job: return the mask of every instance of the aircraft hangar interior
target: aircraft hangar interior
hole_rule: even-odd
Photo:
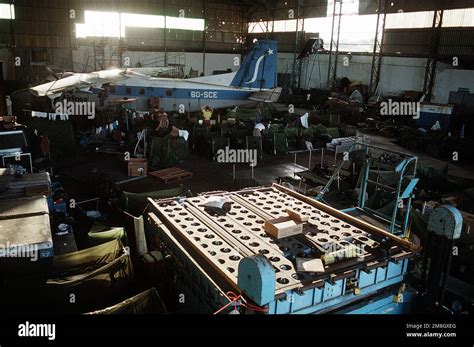
[[[0,304],[4,315],[24,317],[12,334],[26,342],[30,337],[59,340],[67,320],[82,316],[81,324],[100,324],[111,314],[177,322],[191,314],[219,325],[225,315],[235,315],[229,325],[251,323],[249,329],[257,333],[282,324],[271,320],[285,314],[284,324],[300,324],[293,315],[306,315],[304,322],[316,324],[303,333],[315,336],[349,333],[333,326],[340,319],[362,328],[350,330],[357,336],[370,336],[374,331],[361,325],[369,320],[385,334],[412,343],[439,340],[448,346],[463,334],[473,337],[471,316],[474,312],[474,199],[474,123],[474,47],[474,2],[470,0],[68,0],[0,0]],[[41,326],[41,314],[68,315],[65,321],[57,319]],[[166,329],[150,328],[150,333],[164,334]],[[37,322],[25,318],[33,313]]]

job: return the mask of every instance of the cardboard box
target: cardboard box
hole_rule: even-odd
[[[267,234],[276,238],[279,239],[303,233],[303,222],[308,220],[302,216],[295,211],[287,209],[288,217],[281,217],[265,221],[264,228]]]
[[[145,158],[131,158],[128,162],[128,176],[134,177],[141,176],[146,176],[148,173],[147,159]]]
[[[301,258],[297,257],[296,259],[297,271],[300,272],[320,272],[318,273],[325,272],[325,270],[324,265],[321,259],[315,258],[317,259],[313,259]]]

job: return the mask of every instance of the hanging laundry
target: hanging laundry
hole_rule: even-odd
[[[187,141],[189,136],[189,132],[185,130],[179,130],[179,136],[184,138],[185,140],[186,141]]]

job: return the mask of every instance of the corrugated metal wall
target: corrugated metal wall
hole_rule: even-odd
[[[461,57],[474,57],[474,28],[444,28],[442,32],[439,53],[440,55],[450,57],[456,56]]]
[[[389,54],[405,56],[425,56],[429,53],[430,36],[431,28],[422,28],[420,29],[391,29],[385,31],[384,40],[384,54]],[[439,56],[449,58],[456,56],[459,57],[474,57],[474,28],[442,28],[439,52]]]
[[[297,0],[277,0],[273,1],[268,1],[268,10],[263,6],[256,4],[250,17],[250,21],[266,20],[270,19],[281,20],[288,19],[288,10],[297,8],[299,3],[300,13],[300,18],[306,18],[323,17],[327,16],[328,10],[328,3],[333,4],[332,0]],[[388,13],[396,13],[400,11],[407,12],[428,11],[432,11],[438,8],[441,0],[418,1],[414,0],[387,0],[388,5],[386,11]],[[359,8],[358,12],[360,15],[367,14],[377,14],[378,0],[359,0]],[[444,0],[444,9],[469,8],[474,6],[472,0]],[[235,3],[240,1],[232,1]]]
[[[278,41],[278,51],[280,52],[293,53],[295,50],[295,39],[297,43],[297,51],[301,50],[306,42],[310,38],[315,38],[319,37],[317,33],[313,33],[299,32],[297,39],[295,32],[276,32],[274,33],[268,33],[268,35],[265,33],[253,33],[248,36],[250,43],[255,39],[259,39],[259,40],[267,38]]]
[[[70,47],[70,38],[69,15],[66,1],[54,0],[49,1],[43,0],[36,1],[18,0],[15,3],[15,19],[13,22],[13,30],[15,34],[15,43],[17,47],[67,48]],[[8,24],[7,27],[2,27],[2,32],[7,33],[11,32]]]
[[[386,13],[396,13],[400,11],[406,12],[429,11],[433,11],[440,7],[441,2],[444,9],[469,8],[474,6],[472,0],[431,0],[427,1],[407,0],[387,0],[388,5],[386,9]],[[359,14],[376,14],[378,0],[359,0]]]
[[[15,56],[21,57],[23,65],[15,68],[16,74],[10,78],[27,78],[36,72],[36,66],[43,64],[54,65],[66,69],[72,69],[71,50],[80,45],[93,45],[93,39],[76,39],[73,31],[75,23],[82,23],[84,10],[108,11],[175,16],[184,8],[187,18],[206,18],[206,32],[189,30],[163,29],[127,28],[126,32],[125,45],[128,50],[161,51],[165,50],[165,41],[167,51],[177,51],[217,53],[240,53],[243,48],[240,42],[241,36],[245,31],[245,21],[251,21],[270,18],[276,20],[289,18],[289,11],[299,9],[299,17],[326,17],[328,9],[328,0],[285,0],[267,1],[268,7],[260,0],[250,1],[210,0],[43,0],[15,0],[15,21],[0,20],[0,46],[10,48],[10,56],[4,61],[12,61]],[[424,29],[408,29],[386,30],[384,54],[415,56],[423,56],[427,54],[429,41],[429,28]],[[444,28],[441,40],[440,54],[444,56],[474,56],[474,28],[454,28]],[[436,1],[391,0],[388,12],[428,11],[436,8]],[[280,51],[293,52],[295,43],[295,32],[274,33],[273,38],[279,41]],[[361,14],[375,14],[377,0],[360,0],[359,9]],[[445,4],[446,8],[460,8],[473,6],[472,0],[446,0]],[[72,20],[68,17],[70,8],[75,10],[76,18]],[[257,37],[262,38],[266,34],[255,35],[249,38]],[[0,0],[7,4],[8,0]]]

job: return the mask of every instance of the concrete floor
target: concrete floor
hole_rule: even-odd
[[[194,173],[193,177],[182,181],[166,184],[156,178],[148,177],[128,182],[120,185],[121,190],[139,193],[173,188],[183,184],[195,194],[208,191],[223,190],[234,190],[238,188],[233,179],[233,166],[229,164],[221,164],[192,153],[189,158],[176,166]],[[106,154],[89,154],[86,158],[78,159],[77,163],[61,172],[71,183],[65,185],[65,190],[72,193],[82,199],[86,199],[95,196],[95,192],[90,192],[84,187],[96,179],[98,171],[106,174],[113,183],[129,179],[126,174],[126,166],[121,158]],[[264,154],[263,158],[259,161],[253,171],[253,178],[261,185],[267,186],[272,184],[277,177],[294,177],[295,172],[304,171],[320,162],[320,152],[316,151],[312,154],[310,163],[309,153],[305,152],[296,154],[296,164],[294,154],[273,156],[269,154]],[[379,136],[368,134],[371,144],[387,149],[417,155],[421,164],[441,168],[445,165],[444,161],[423,154],[411,152],[392,142],[393,140]],[[235,179],[251,181],[252,176],[252,168],[247,164],[235,164]],[[474,169],[449,164],[449,174],[466,178],[474,179]],[[333,165],[333,154],[326,152],[324,162]]]
[[[225,190],[232,190],[236,189],[233,178],[233,165],[217,163],[209,159],[192,154],[189,159],[180,163],[177,167],[193,172],[193,177],[179,182],[166,184],[155,178],[149,177],[121,185],[121,189],[137,193],[149,191],[173,188],[183,184],[195,194],[208,191]],[[265,154],[263,159],[259,161],[254,169],[254,179],[261,185],[267,186],[272,184],[276,177],[290,176],[293,177],[294,172],[307,170],[308,162],[308,154],[304,153],[297,156],[297,164],[294,166],[294,155],[276,156]],[[252,168],[247,164],[236,164],[235,169],[235,178],[238,180],[251,180],[252,176]],[[318,159],[313,157],[312,163],[314,164]]]

